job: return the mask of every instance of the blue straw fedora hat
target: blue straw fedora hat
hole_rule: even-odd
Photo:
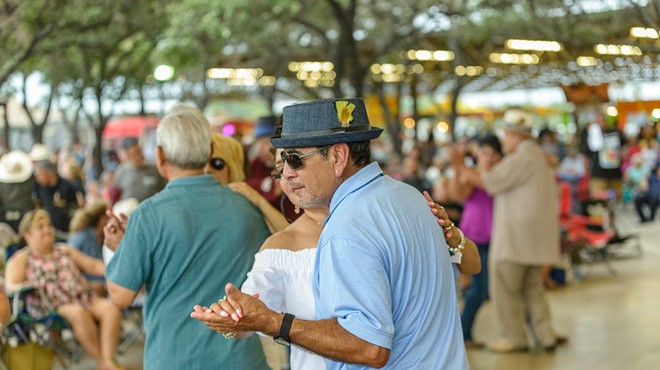
[[[364,104],[363,99],[327,99],[311,102],[288,106],[283,109],[282,120],[282,130],[280,135],[276,135],[270,139],[273,146],[277,148],[297,148],[330,145],[340,143],[346,143],[368,141],[378,137],[382,133],[383,129],[371,127]]]

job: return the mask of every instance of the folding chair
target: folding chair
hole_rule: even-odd
[[[584,213],[591,216],[594,212],[606,214],[608,223],[607,227],[615,233],[607,242],[606,247],[611,258],[640,257],[643,255],[641,240],[638,234],[632,233],[624,233],[622,226],[623,222],[617,213],[618,202],[614,191],[607,191],[594,194],[593,198],[584,203]],[[598,231],[603,230],[596,226],[591,229]]]
[[[560,223],[562,239],[562,252],[567,256],[574,273],[574,277],[580,275],[579,265],[596,262],[604,262],[608,270],[612,274],[616,274],[607,247],[608,243],[616,236],[615,232],[610,226],[609,212],[598,212],[594,211],[592,216],[581,215],[573,213],[572,194],[570,184],[564,183],[560,183]]]
[[[63,368],[67,369],[71,363],[76,363],[80,361],[83,351],[78,344],[68,323],[59,315],[55,311],[42,291],[34,287],[27,285],[18,290],[7,293],[11,303],[12,315],[10,321],[3,332],[2,341],[4,346],[16,347],[20,345],[33,343],[50,350]],[[45,303],[48,311],[43,317],[32,317],[27,311],[25,302],[29,295],[36,296]]]
[[[144,326],[142,312],[142,303],[126,307],[122,312],[122,320],[120,342],[117,348],[117,353],[122,356],[134,342],[139,338],[144,338]]]

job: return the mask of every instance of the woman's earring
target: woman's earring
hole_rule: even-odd
[[[299,206],[295,206],[294,208],[294,212],[297,214],[301,213],[300,212],[300,210]]]

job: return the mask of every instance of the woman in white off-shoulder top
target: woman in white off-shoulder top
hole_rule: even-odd
[[[322,229],[322,224],[328,214],[328,207],[321,207],[306,208],[301,216],[287,227],[269,237],[255,256],[255,262],[241,290],[248,294],[259,294],[259,298],[272,310],[290,313],[302,319],[315,320],[315,305],[312,284],[316,248]],[[325,367],[324,358],[292,344],[290,362],[291,370],[323,370]],[[247,198],[260,209],[266,218],[273,216],[272,206],[255,191],[244,183],[231,183],[230,187]],[[460,243],[460,236],[442,208],[434,203],[426,193],[431,210],[439,218],[439,223],[444,229],[448,244],[455,246]],[[465,247],[461,270],[467,274],[479,272],[480,266],[476,246],[468,240]],[[286,181],[280,181],[281,188],[294,205],[299,204],[299,200]],[[273,176],[276,180],[280,178],[283,165],[280,154],[282,150],[278,149],[276,153],[276,168],[273,172]],[[270,220],[268,224],[282,224],[281,220]],[[284,217],[278,214],[274,217]]]
[[[327,207],[306,208],[302,215],[284,229],[273,234],[264,242],[260,250],[255,256],[254,264],[241,288],[247,294],[259,294],[259,298],[272,310],[291,313],[297,317],[309,320],[315,319],[315,305],[312,284],[316,248],[322,229],[322,224],[328,214]],[[290,359],[291,370],[323,370],[325,367],[324,358],[292,344]],[[254,190],[245,183],[231,183],[230,187],[247,198],[261,210],[265,218],[284,217],[281,213],[273,213],[270,204]],[[286,181],[280,181],[282,190],[295,206],[299,205],[299,200]],[[276,168],[272,174],[275,180],[279,180],[283,164],[279,149],[276,154]],[[282,224],[281,220],[271,220],[267,224]]]
[[[274,234],[265,241],[261,249],[255,256],[255,263],[242,287],[242,291],[249,294],[258,293],[261,300],[270,308],[276,311],[291,313],[302,319],[311,320],[315,319],[315,307],[312,286],[312,280],[316,251],[316,247],[322,228],[319,224],[326,217],[322,210],[307,209],[300,217],[284,230]],[[290,364],[292,370],[311,369],[325,369],[324,358],[292,344],[291,349]]]

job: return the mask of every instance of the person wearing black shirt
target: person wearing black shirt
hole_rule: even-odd
[[[581,135],[581,152],[588,160],[587,168],[589,169],[590,177],[590,182],[589,187],[592,194],[612,189],[616,192],[617,198],[621,196],[622,192],[622,173],[621,169],[622,157],[622,148],[625,143],[622,133],[614,127],[608,127],[604,114],[600,112],[596,114],[595,122],[588,124],[583,131]]]
[[[79,204],[76,195],[76,188],[69,182],[58,175],[55,166],[51,163],[47,161],[40,161],[35,163],[35,177],[36,181],[35,192],[35,199],[38,207],[47,211],[56,230],[64,233],[68,232],[70,220],[75,210],[79,208]]]

